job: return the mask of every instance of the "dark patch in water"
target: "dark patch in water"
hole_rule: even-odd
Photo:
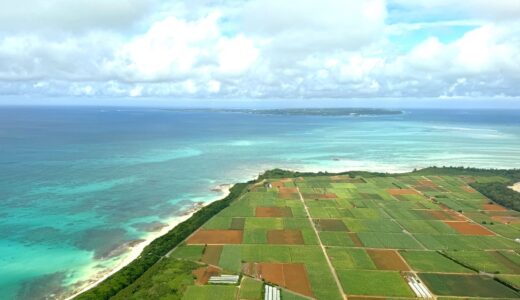
[[[17,294],[16,299],[23,300],[28,300],[55,299],[57,295],[61,294],[64,290],[62,285],[65,278],[65,272],[57,272],[51,274],[40,276],[28,281],[24,282],[21,286]]]
[[[147,232],[154,232],[159,231],[166,226],[168,225],[166,224],[161,222],[155,221],[153,222],[144,222],[132,224],[132,228],[133,227],[140,231]]]
[[[80,238],[75,242],[75,246],[79,248],[91,251],[94,251],[95,258],[98,259],[110,257],[111,253],[116,249],[129,240],[126,230],[119,228],[94,228],[82,232]]]

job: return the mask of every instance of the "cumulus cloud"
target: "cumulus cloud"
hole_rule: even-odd
[[[63,0],[21,0],[28,8],[26,12],[32,21],[21,22],[21,7],[9,3],[0,13],[0,94],[146,97],[159,96],[230,98],[296,98],[403,97],[520,96],[516,88],[520,80],[520,25],[514,16],[520,16],[518,1],[476,1],[471,3],[442,0],[429,1],[385,0],[303,0],[298,2],[269,0],[227,1],[202,0],[166,2],[152,0],[78,1],[73,5]],[[463,28],[464,32],[456,38],[447,41],[442,35],[428,34],[411,40],[405,49],[393,38],[430,28]],[[438,10],[446,12],[442,18],[434,18]]]

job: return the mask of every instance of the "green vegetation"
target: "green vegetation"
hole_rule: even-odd
[[[371,271],[349,270],[338,270],[338,275],[342,284],[343,288],[347,294],[358,295],[371,295],[378,296],[401,297],[413,297],[414,295],[404,280],[398,272],[386,271]]]
[[[430,251],[401,251],[401,256],[405,259],[412,269],[416,271],[423,272],[432,272],[455,273],[473,273],[473,271],[462,266],[440,254],[436,252]]]
[[[414,293],[407,285],[404,272],[384,270],[405,270],[409,267],[416,272],[431,291],[439,296],[460,297],[518,298],[517,290],[520,283],[520,244],[514,241],[520,234],[520,213],[508,210],[489,208],[490,199],[503,204],[506,199],[513,206],[520,201],[517,196],[507,197],[511,190],[503,187],[520,180],[520,170],[485,170],[461,168],[429,168],[403,174],[348,172],[338,174],[294,172],[276,169],[261,175],[257,181],[236,185],[229,196],[202,209],[191,218],[148,246],[138,259],[91,290],[76,298],[83,299],[262,299],[262,278],[255,266],[265,264],[292,264],[300,268],[293,280],[306,286],[315,299],[342,299],[343,293],[349,296],[361,295],[380,297],[414,297]],[[205,249],[210,247],[185,239],[201,227],[207,230],[219,230],[224,238],[226,233],[236,236],[238,230],[242,231],[242,240],[215,246],[216,242],[206,242],[219,251],[212,261],[205,255],[204,260],[212,262],[212,272],[243,275],[240,286],[207,285],[195,285],[192,270],[205,266],[201,260]],[[365,248],[396,249],[408,265],[404,265],[398,256],[389,254],[387,261],[370,257]],[[282,289],[283,299],[303,299],[298,290]],[[336,284],[333,273],[339,276],[341,287]],[[487,277],[476,275],[478,271],[491,274]],[[264,181],[272,183],[272,188],[264,188]],[[325,253],[319,244],[318,236],[325,247]],[[284,277],[278,284],[291,281]],[[332,270],[327,263],[327,256],[332,263]],[[170,257],[164,256],[172,250]]]
[[[95,300],[104,299],[108,299],[137,280],[137,279],[173,248],[183,241],[192,233],[220,211],[227,207],[243,193],[248,184],[237,184],[232,187],[228,196],[220,201],[216,201],[198,211],[190,218],[177,226],[166,234],[156,239],[145,248],[139,257],[119,271],[108,278],[97,286],[78,296],[76,299],[91,299]]]
[[[119,300],[136,299],[134,300],[147,299],[181,299],[184,292],[189,285],[192,285],[193,279],[192,271],[200,266],[190,261],[183,261],[172,258],[168,258],[162,260],[150,268],[145,273],[129,286],[122,290],[115,296],[111,299]]]
[[[249,300],[258,300],[262,299],[262,291],[263,285],[262,281],[250,278],[251,277],[243,277],[240,287],[240,299]]]
[[[511,209],[518,211],[520,211],[520,193],[508,188],[507,184],[501,183],[481,183],[478,182],[471,184],[471,186],[493,201]]]
[[[418,275],[424,281],[434,294],[442,296],[476,297],[503,298],[512,298],[517,299],[520,295],[512,289],[498,282],[492,278],[484,276],[474,275],[441,274],[422,273]]]
[[[203,286],[190,286],[187,290],[184,295],[183,300],[191,300],[195,299],[200,300],[214,300],[216,296],[222,300],[235,300],[238,290],[236,286],[209,285]]]

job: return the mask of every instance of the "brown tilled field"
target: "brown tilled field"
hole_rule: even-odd
[[[284,199],[298,199],[298,193],[297,188],[289,187],[291,188],[285,187],[281,187],[280,189],[279,187],[279,192],[278,194],[279,198]]]
[[[420,180],[418,181],[418,185],[426,187],[430,187],[435,188],[439,186],[434,182],[430,180],[424,179],[426,180]]]
[[[274,206],[272,207],[256,207],[255,212],[255,216],[258,217],[293,217],[291,208],[287,207],[278,207]]]
[[[208,230],[200,229],[185,242],[188,244],[241,244],[243,237],[243,231],[239,230]]]
[[[205,247],[203,257],[202,255],[201,261],[208,264],[213,265],[218,265],[219,260],[223,249],[223,245],[209,245]]]
[[[245,226],[245,218],[241,217],[234,217],[236,218],[232,218],[231,222],[230,229],[235,230],[243,230]]]
[[[428,211],[432,216],[438,220],[445,221],[465,221],[465,218],[461,216],[450,210],[428,210]]]
[[[304,264],[284,264],[283,269],[285,281],[285,285],[287,289],[291,290],[304,295],[311,297],[313,296],[312,290],[310,284]]]
[[[483,235],[490,236],[495,235],[494,233],[482,226],[477,224],[467,222],[457,221],[445,221],[445,223],[454,229],[461,234],[466,235]]]
[[[344,222],[338,219],[314,219],[314,221],[319,231],[348,231],[348,229]]]
[[[504,224],[519,224],[520,222],[520,218],[519,218],[512,216],[493,216],[490,218],[494,221]]]
[[[401,257],[397,251],[393,250],[367,249],[366,251],[372,259],[374,263],[379,270],[386,270],[405,271],[409,271],[410,269]]]
[[[484,204],[483,206],[482,204],[482,209],[486,211],[507,211],[507,208],[504,207],[498,204]]]
[[[257,266],[257,272],[260,278],[268,282],[273,283],[286,288],[294,292],[311,297],[313,297],[312,291],[306,270],[304,265],[295,263],[293,264],[271,263],[259,263]]]
[[[219,276],[221,273],[220,269],[217,268],[212,266],[207,266],[209,267],[202,267],[197,269],[192,272],[193,274],[196,278],[196,284],[200,285],[204,285],[208,282],[210,277],[213,276]]]
[[[356,233],[348,233],[349,236],[353,242],[356,247],[361,247],[365,246],[363,244]]]
[[[387,191],[390,195],[394,196],[395,195],[415,195],[419,194],[416,190],[412,189],[387,189]]]
[[[300,230],[269,230],[267,233],[267,240],[269,244],[304,244],[304,240]]]
[[[284,186],[284,182],[280,181],[276,181],[274,182],[270,182],[273,188],[283,188]]]

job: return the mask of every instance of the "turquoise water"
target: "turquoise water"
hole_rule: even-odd
[[[265,169],[279,167],[303,170],[328,170],[333,171],[359,169],[385,171],[404,171],[434,165],[456,165],[504,168],[520,168],[520,111],[407,110],[404,115],[375,117],[335,117],[269,116],[215,112],[178,112],[154,109],[88,108],[27,108],[3,107],[0,111],[0,270],[0,299],[40,299],[45,296],[53,297],[82,284],[83,280],[117,264],[125,255],[125,244],[145,237],[165,220],[179,215],[198,201],[209,201],[221,195],[210,190],[218,185],[252,178]]]

